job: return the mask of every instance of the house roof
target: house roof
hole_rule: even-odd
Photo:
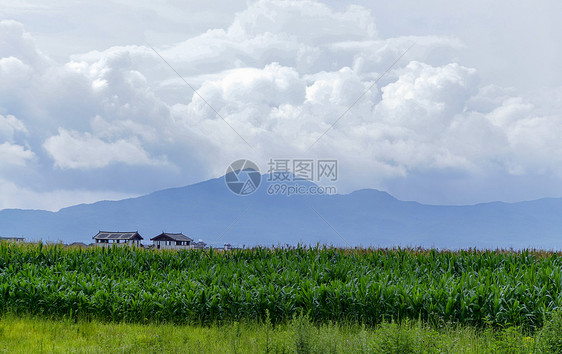
[[[93,239],[100,240],[141,240],[143,239],[138,232],[115,232],[99,231],[97,235],[93,236]]]
[[[151,239],[151,240],[156,241],[187,241],[191,242],[194,240],[183,234],[181,233],[163,233],[159,235],[152,238]]]

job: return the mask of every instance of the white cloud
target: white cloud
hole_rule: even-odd
[[[39,67],[44,65],[45,57],[36,48],[34,41],[29,33],[25,32],[23,24],[12,20],[0,20],[0,52],[3,58],[18,58],[27,64]]]
[[[341,188],[379,187],[394,179],[448,172],[466,175],[482,175],[491,171],[520,176],[537,172],[561,177],[561,119],[557,94],[549,98],[528,97],[513,89],[481,83],[480,69],[461,64],[458,53],[469,49],[458,36],[412,33],[384,39],[374,20],[384,15],[360,6],[341,7],[337,10],[317,1],[253,1],[223,25],[176,37],[175,43],[154,47],[205,99],[195,94],[148,46],[140,45],[91,46],[85,53],[74,53],[68,62],[58,65],[43,54],[20,22],[0,21],[0,137],[6,141],[0,146],[13,164],[23,168],[34,158],[40,162],[32,167],[68,178],[93,171],[107,177],[122,166],[151,170],[164,169],[176,178],[170,184],[186,183],[185,174],[201,179],[224,173],[225,166],[237,158],[250,157],[264,164],[270,157],[312,155],[338,158],[351,178]],[[413,41],[417,44],[381,81],[372,84]],[[224,118],[258,152],[254,151],[220,118]],[[106,183],[101,189],[115,189],[111,178],[97,178]],[[331,125],[348,109],[335,126]],[[327,134],[307,150],[327,130]],[[205,101],[220,113],[219,117]]]
[[[116,120],[111,122],[98,115],[91,119],[90,124],[92,128],[94,135],[103,138],[108,139],[125,138],[131,135],[136,136],[148,143],[155,143],[159,138],[159,132],[156,127],[136,122],[130,119],[122,120]]]
[[[282,33],[294,41],[302,41],[319,46],[335,40],[345,41],[368,38],[377,38],[377,32],[374,19],[369,11],[362,7],[356,6],[350,6],[345,12],[338,12],[334,11],[324,4],[318,2],[306,0],[302,1],[285,1],[277,0],[271,1],[261,0],[249,6],[249,8],[237,14],[232,24],[229,28],[229,32],[235,37],[256,37],[268,32],[276,34]],[[316,31],[310,31],[313,27]]]
[[[22,133],[27,134],[28,132],[23,122],[12,115],[8,115],[6,116],[0,115],[0,139],[11,141],[13,138],[15,133]]]
[[[25,166],[27,162],[34,160],[35,154],[26,147],[21,145],[15,144],[15,138],[17,134],[21,134],[26,135],[28,132],[23,122],[12,115],[8,115],[6,116],[0,115],[0,172],[16,167]]]
[[[44,142],[44,147],[54,160],[56,166],[61,168],[82,169],[102,168],[111,164],[120,163],[131,165],[157,165],[165,162],[154,159],[151,159],[146,151],[142,148],[137,140],[133,139],[129,141],[125,140],[118,140],[114,142],[107,142],[95,137],[88,133],[83,134],[76,132],[66,130],[61,128],[58,135],[49,138]]]
[[[7,142],[0,144],[0,164],[1,162],[0,170],[14,166],[25,166],[26,162],[34,158],[35,154],[31,151],[20,145],[11,144],[11,143]]]

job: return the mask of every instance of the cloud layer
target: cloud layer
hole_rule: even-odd
[[[145,44],[116,46],[72,55],[66,63],[57,62],[41,51],[22,23],[10,20],[0,22],[0,180],[5,196],[16,190],[29,190],[28,195],[76,190],[102,197],[132,195],[221,175],[231,160],[249,157],[264,166],[270,157],[338,158],[341,168],[340,192],[362,187],[383,188],[401,197],[432,202],[456,203],[495,199],[514,200],[551,193],[562,196],[562,188],[549,189],[562,178],[562,114],[553,102],[562,101],[562,90],[551,90],[546,94],[524,96],[513,89],[482,83],[478,69],[463,65],[454,54],[465,47],[460,39],[452,36],[409,36],[381,38],[372,11],[356,5],[338,11],[316,1],[260,1],[237,13],[228,27],[211,29],[167,45],[152,43],[158,54]],[[377,82],[383,72],[415,41],[415,45],[397,65]],[[31,204],[0,197],[0,208]],[[529,180],[537,182],[529,194],[517,193]],[[160,55],[196,90],[197,94],[173,72]],[[514,182],[510,190],[497,191],[497,184]],[[137,175],[135,182],[113,176]],[[413,193],[406,185],[427,188]]]

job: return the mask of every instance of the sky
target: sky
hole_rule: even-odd
[[[243,158],[254,161],[265,170],[270,159],[337,159],[338,167],[337,192],[346,193],[363,188],[382,189],[400,199],[432,204],[470,204],[493,201],[511,202],[562,196],[562,13],[562,3],[556,0],[516,3],[507,0],[450,2],[445,0],[349,1],[137,1],[121,0],[90,2],[59,0],[49,2],[4,0],[0,12],[0,208],[58,209],[75,204],[130,197],[222,176],[231,162]]]

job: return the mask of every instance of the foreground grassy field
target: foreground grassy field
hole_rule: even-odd
[[[516,328],[500,330],[478,330],[473,328],[448,326],[438,329],[411,322],[380,324],[374,327],[333,324],[314,325],[304,317],[298,317],[282,325],[274,326],[262,323],[234,323],[218,326],[117,324],[64,320],[48,320],[39,318],[19,317],[8,315],[0,319],[0,352],[86,352],[90,353],[123,352],[256,353],[454,353],[533,353],[558,352],[545,347],[540,335],[536,338],[526,335]]]
[[[24,245],[0,243],[0,351],[65,352],[236,352],[317,353],[333,352],[382,353],[482,352],[535,353],[562,353],[562,261],[556,253],[537,251],[446,251],[403,249],[343,249],[320,248],[253,249],[218,252],[211,250],[163,251],[128,248],[70,248],[59,245]]]
[[[273,324],[281,324],[301,313],[305,314],[315,323],[342,322],[375,325],[384,321],[411,319],[438,326],[445,323],[469,325],[481,328],[519,326],[525,330],[534,331],[562,304],[562,260],[557,254],[540,252],[447,251],[398,249],[394,250],[349,250],[314,248],[240,250],[225,252],[191,250],[187,251],[161,251],[126,248],[102,248],[74,249],[61,246],[21,245],[2,243],[0,249],[0,313],[117,322],[195,324],[218,324],[236,321],[263,321],[267,315]]]

